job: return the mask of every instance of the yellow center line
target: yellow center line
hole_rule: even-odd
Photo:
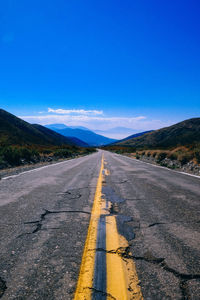
[[[127,300],[127,292],[125,279],[124,274],[122,258],[116,253],[112,253],[112,251],[114,251],[119,248],[118,234],[116,224],[116,220],[114,216],[108,216],[110,217],[106,217],[106,247],[107,251],[111,251],[111,253],[107,253],[106,261],[107,267],[107,293],[111,295],[117,299],[123,300]]]
[[[128,243],[126,239],[118,234],[116,220],[115,216],[106,216],[106,245],[107,255],[106,259],[107,267],[107,293],[111,295],[118,300],[128,300],[130,299],[135,300],[139,300],[143,299],[140,287],[134,262],[130,259],[125,259],[123,260],[121,255],[120,255],[123,251],[128,245]],[[119,252],[121,247],[121,253]]]
[[[79,277],[75,294],[74,300],[87,300],[91,299],[91,290],[93,283],[93,278],[95,258],[95,251],[90,251],[96,249],[97,230],[98,222],[101,212],[101,200],[102,184],[103,178],[102,180],[103,173],[102,175],[104,164],[104,159],[102,155],[101,166],[95,194],[93,207],[92,209],[89,227],[84,249],[80,270]]]
[[[112,215],[108,216],[108,212],[110,205],[108,201],[106,206],[106,200],[102,194],[102,185],[104,178],[103,173],[103,169],[105,176],[109,176],[110,172],[106,169],[104,169],[104,157],[102,156],[101,166],[96,189],[88,232],[83,253],[78,282],[74,298],[74,300],[88,300],[92,299],[92,291],[94,274],[95,258],[95,251],[97,239],[97,231],[99,219],[102,214],[106,215],[106,267],[107,289],[106,291],[107,295],[107,300],[113,299],[120,300],[141,300],[143,299],[136,270],[135,265],[132,259],[122,258],[122,251],[128,246],[128,242],[124,237],[119,235],[116,222],[116,217]]]

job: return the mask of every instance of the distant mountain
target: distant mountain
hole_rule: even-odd
[[[67,127],[65,124],[66,127],[62,129],[57,128],[57,124],[51,124],[44,127],[49,128],[64,136],[69,137],[75,137],[83,141],[89,145],[92,146],[101,146],[109,144],[116,141],[116,140],[105,137],[101,135],[95,133],[86,128],[82,129],[78,128],[73,128]],[[59,128],[60,126],[62,124],[59,124]]]
[[[67,138],[64,136],[56,132],[55,131],[38,124],[32,124],[32,126],[33,126],[37,129],[44,134],[45,134],[46,138],[48,135],[48,137],[52,137],[53,140],[55,137],[59,137],[60,139],[62,136],[62,139],[66,140]],[[72,137],[68,138],[68,139],[70,142],[71,143],[81,147],[88,147],[88,144],[79,139],[75,137]]]
[[[85,127],[81,126],[66,126],[68,125],[57,123],[59,124],[50,124],[45,126],[45,127],[53,130],[58,129],[64,129],[68,128],[75,129],[80,129],[88,131],[92,131],[91,130]]]
[[[91,130],[85,127],[81,126],[69,126],[69,128],[74,129],[80,129],[88,131],[92,131]]]
[[[191,118],[193,119],[186,120],[171,126],[167,127],[147,133],[143,134],[142,136],[136,137],[130,137],[124,141],[120,141],[115,145],[126,146],[131,146],[139,148],[147,148],[151,149],[160,148],[167,148],[179,146],[190,145],[196,143],[200,143],[200,118]]]
[[[112,133],[119,133],[130,132],[134,132],[135,130],[130,128],[124,127],[113,127],[115,128],[111,128],[105,131]],[[103,130],[95,130],[96,131],[94,132],[99,131],[99,132]]]
[[[130,128],[122,127],[115,127],[110,129],[104,130],[94,130],[95,133],[103,135],[107,137],[117,139],[117,140],[122,139],[128,136],[137,132],[139,132],[135,130]]]
[[[48,125],[48,127],[46,126],[44,127],[54,130],[55,128],[60,129],[64,129],[69,127],[64,124],[57,123],[59,124],[52,124]]]
[[[89,147],[89,144],[86,143],[79,139],[75,137],[70,137],[70,140],[75,144],[80,147]]]
[[[50,145],[78,145],[73,139],[65,137],[55,132],[40,125],[32,125],[13,115],[9,113],[2,109],[0,109],[0,144],[3,145],[41,145],[45,146]]]

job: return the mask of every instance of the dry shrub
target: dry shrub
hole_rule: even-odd
[[[176,152],[172,153],[174,152],[170,152],[167,157],[172,160],[177,160],[178,158],[178,154]]]
[[[166,158],[167,156],[167,152],[163,151],[162,152],[158,152],[157,157],[157,161],[160,162]]]

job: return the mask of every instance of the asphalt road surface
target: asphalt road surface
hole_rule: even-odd
[[[196,300],[200,299],[200,217],[199,213],[200,205],[200,178],[187,175],[108,152],[101,151],[91,155],[40,168],[11,177],[3,178],[0,182],[0,296],[1,300],[64,299],[131,299],[141,299],[150,300],[169,299]],[[90,256],[94,277],[92,283],[84,290],[86,295],[77,293],[77,282],[83,284],[84,267],[80,273],[89,233],[91,233],[90,245],[95,243],[94,252]],[[129,282],[126,296],[121,295],[122,285],[126,286],[123,281],[120,268],[124,270],[121,261],[126,265],[128,270],[133,269],[134,276],[129,274],[124,277]],[[91,220],[97,219],[98,214],[98,219],[96,235],[92,236],[91,229]],[[99,203],[98,196],[102,198],[101,211],[93,203]]]

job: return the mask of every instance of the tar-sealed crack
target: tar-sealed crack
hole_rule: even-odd
[[[68,213],[82,213],[90,215],[91,213],[87,211],[79,210],[67,210],[57,211],[53,211],[45,210],[45,212],[40,215],[40,220],[25,222],[24,221],[25,226],[27,224],[35,224],[36,226],[36,227],[33,231],[28,233],[24,233],[18,236],[18,238],[24,235],[32,234],[36,233],[40,230],[42,229],[42,223],[45,219],[46,216],[50,214]]]
[[[5,280],[3,280],[0,276],[0,298],[3,296],[7,288]]]

